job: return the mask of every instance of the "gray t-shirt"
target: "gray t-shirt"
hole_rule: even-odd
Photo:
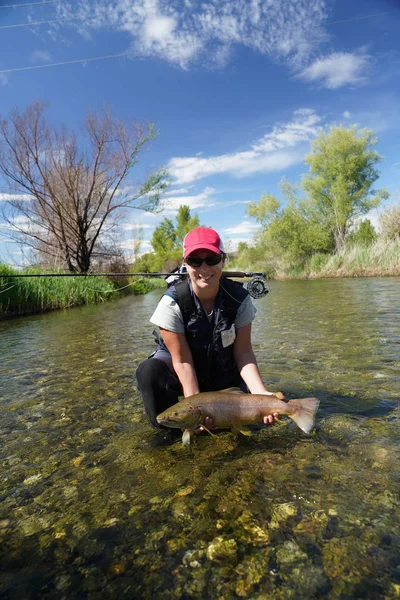
[[[169,295],[164,295],[160,300],[150,320],[151,323],[163,329],[178,333],[185,333],[183,319],[181,311],[177,303]],[[253,304],[250,296],[247,296],[238,309],[234,324],[236,329],[243,327],[254,320],[256,312],[256,309]]]

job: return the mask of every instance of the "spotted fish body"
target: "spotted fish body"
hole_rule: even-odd
[[[184,399],[157,416],[158,423],[167,427],[192,430],[204,424],[206,417],[210,417],[214,428],[241,430],[247,426],[262,423],[264,416],[276,413],[289,416],[305,433],[309,433],[314,426],[315,416],[320,401],[316,398],[293,399],[286,402],[274,395],[252,394],[243,394],[239,388],[228,388],[230,389],[216,392],[203,392]]]

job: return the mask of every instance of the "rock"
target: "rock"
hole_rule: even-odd
[[[289,503],[285,503],[277,505],[273,508],[271,521],[269,525],[271,529],[280,529],[280,524],[288,520],[292,516],[296,516],[298,512],[296,505],[292,502],[287,502]]]
[[[38,475],[33,475],[26,478],[23,482],[24,485],[31,485],[36,483],[42,479],[42,475],[40,474],[36,474]]]
[[[276,555],[276,559],[281,567],[290,565],[291,566],[296,566],[300,563],[306,562],[308,558],[307,554],[300,549],[300,548],[295,542],[288,540],[279,548]]]
[[[240,524],[243,529],[239,534],[241,539],[247,543],[255,545],[268,545],[270,541],[270,533],[257,524],[255,517],[248,511],[244,511],[238,520],[238,524]]]
[[[233,539],[227,539],[223,536],[219,536],[214,538],[207,548],[206,552],[208,559],[214,562],[221,563],[228,561],[236,560],[237,552],[237,542]]]

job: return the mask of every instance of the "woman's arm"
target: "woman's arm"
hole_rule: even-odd
[[[252,394],[274,394],[266,389],[260,374],[252,346],[251,339],[251,322],[246,325],[236,330],[236,337],[233,350],[235,361],[241,376]],[[264,423],[273,423],[275,418],[279,418],[278,412],[272,415],[264,417]]]
[[[173,367],[180,382],[183,388],[184,398],[200,392],[193,361],[192,354],[187,341],[186,337],[184,333],[177,333],[160,328],[160,332],[164,342],[171,355]]]
[[[241,376],[248,387],[251,393],[256,394],[264,393],[268,392],[261,378],[252,346],[251,339],[251,322],[247,324],[247,325],[236,330],[236,337],[233,348],[235,361]]]

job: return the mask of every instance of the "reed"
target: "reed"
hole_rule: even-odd
[[[323,278],[343,277],[378,276],[400,276],[400,238],[390,240],[381,238],[370,245],[349,245],[340,252],[333,254],[327,254],[317,253],[313,255],[304,262],[291,263],[279,257],[275,262],[271,275],[271,279]]]
[[[346,248],[340,252],[333,255],[315,255],[304,265],[304,274],[309,277],[348,277],[371,276],[400,276],[400,239],[390,240],[379,239],[375,243],[365,246],[359,245]]]
[[[74,306],[97,303],[116,298],[122,293],[111,280],[104,277],[89,278],[81,277],[66,277],[10,278],[6,275],[29,273],[35,274],[43,271],[32,268],[19,271],[7,265],[0,264],[0,317],[39,313],[53,310],[70,308]],[[124,288],[124,293],[143,294],[156,288],[165,285],[164,281],[143,278],[131,282]]]

